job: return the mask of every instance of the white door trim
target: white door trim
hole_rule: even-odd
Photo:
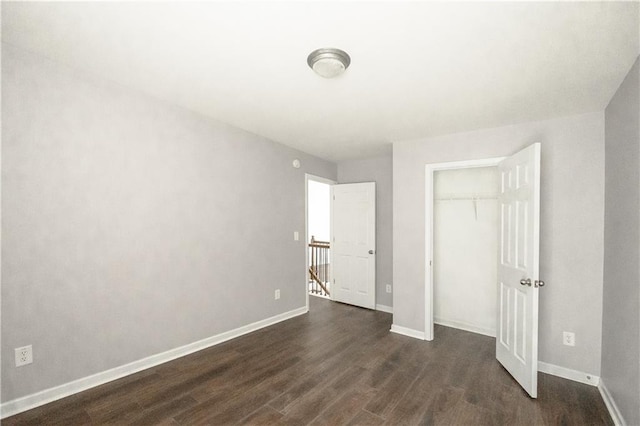
[[[333,180],[318,176],[307,173],[305,173],[304,190],[305,188],[305,230],[304,235],[303,248],[305,255],[305,269],[304,274],[306,311],[309,312],[309,286],[308,281],[309,269],[308,240],[309,242],[308,206],[308,181],[314,181],[330,185],[334,185],[338,183]],[[330,273],[331,275],[331,268]]]
[[[425,328],[424,339],[430,341],[434,339],[433,284],[433,270],[432,266],[433,258],[433,212],[434,204],[433,176],[435,171],[497,166],[505,157],[497,157],[493,158],[426,164],[425,169],[425,306]]]

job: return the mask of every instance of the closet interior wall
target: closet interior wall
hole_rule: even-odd
[[[498,222],[498,175],[496,166],[437,171],[434,174],[434,323],[467,330],[495,337],[497,320],[497,264]]]

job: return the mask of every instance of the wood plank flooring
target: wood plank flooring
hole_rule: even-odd
[[[310,313],[159,366],[3,420],[2,425],[71,425],[94,424],[171,425],[217,425],[236,424],[259,425],[553,425],[613,425],[597,388],[543,374],[539,375],[539,399],[531,400],[495,359],[495,339],[450,328],[437,326],[434,342],[426,342],[390,333],[391,315],[340,304],[319,298],[310,297]]]

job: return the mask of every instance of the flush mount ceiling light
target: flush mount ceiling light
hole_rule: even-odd
[[[350,58],[348,54],[340,49],[332,48],[322,48],[313,51],[307,58],[307,62],[310,68],[319,75],[325,78],[333,78],[343,73],[350,66]]]

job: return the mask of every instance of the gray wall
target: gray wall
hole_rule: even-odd
[[[388,156],[369,159],[344,161],[338,163],[338,183],[376,182],[376,304],[393,307],[393,295],[386,292],[386,285],[391,284],[393,291],[392,250],[392,216],[393,212],[392,201],[392,156]]]
[[[599,112],[545,121],[520,124],[393,144],[393,275],[395,284],[394,303],[394,324],[420,331],[424,330],[425,240],[425,164],[505,156],[512,154],[534,142],[542,142],[541,231],[541,277],[548,285],[540,292],[539,359],[545,362],[597,375],[600,371],[602,303],[604,193],[604,114]],[[562,330],[576,332],[576,347],[562,345]]]
[[[628,424],[633,426],[640,423],[640,220],[640,60],[638,59],[605,110],[605,152],[606,156],[605,183],[604,295],[603,318],[602,379]]]
[[[336,165],[110,83],[58,66],[50,61],[3,45],[2,70],[2,367],[2,401],[6,401],[102,371],[288,311],[305,306],[305,244],[293,241],[293,231],[305,232],[305,172],[336,180]],[[34,364],[19,368],[13,366],[13,348],[33,344]],[[295,157],[303,162],[299,170],[290,165]],[[274,288],[281,288],[282,299],[274,301]]]

